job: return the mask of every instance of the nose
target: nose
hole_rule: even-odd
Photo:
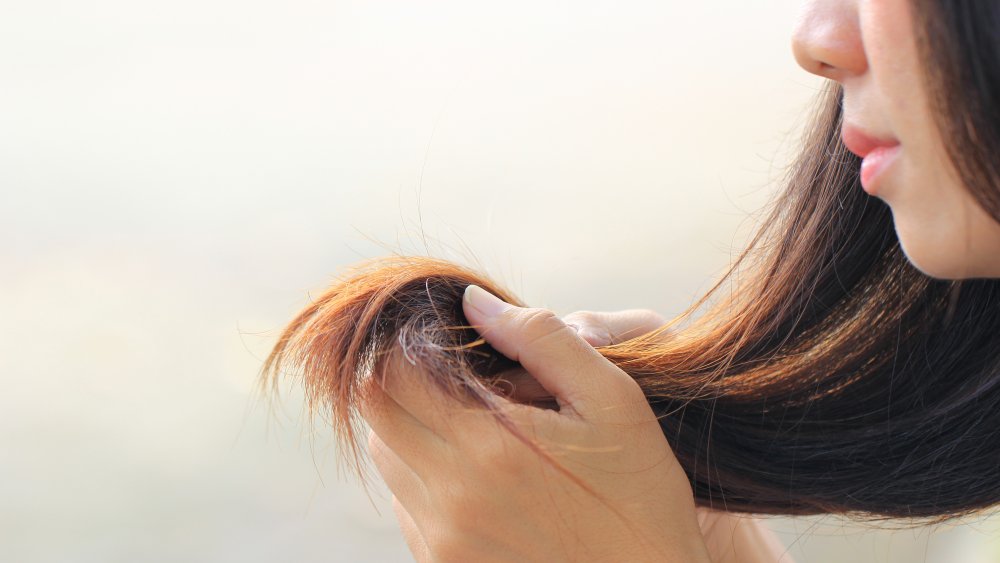
[[[850,77],[863,74],[868,68],[861,34],[856,0],[806,0],[802,9],[792,36],[792,50],[797,63],[808,72],[842,83]]]

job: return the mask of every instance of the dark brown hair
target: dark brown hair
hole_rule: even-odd
[[[779,514],[837,513],[867,516],[935,518],[962,515],[1000,503],[1000,280],[941,281],[926,277],[909,263],[900,248],[887,207],[863,193],[858,181],[860,162],[840,142],[842,90],[830,82],[801,143],[803,148],[767,221],[728,275],[681,320],[690,320],[669,339],[660,331],[599,349],[602,354],[637,380],[660,419],[664,433],[690,478],[698,504],[736,511]],[[435,384],[486,409],[511,364],[480,340],[462,315],[461,298],[465,285],[476,283],[515,304],[519,301],[480,273],[437,259],[399,257],[373,262],[347,275],[305,310],[287,328],[264,365],[264,381],[274,384],[285,366],[298,366],[311,408],[329,417],[344,446],[359,456],[356,405],[384,375],[387,355],[398,350]],[[991,1],[914,0],[916,37],[929,72],[925,75],[942,134],[966,185],[989,212],[1000,221],[1000,32],[1000,5]],[[712,307],[697,319],[693,313],[708,302]]]

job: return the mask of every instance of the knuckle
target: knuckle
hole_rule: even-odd
[[[566,324],[572,324],[582,328],[589,327],[593,327],[599,325],[601,322],[598,314],[591,311],[583,310],[585,311],[577,311],[569,314],[563,319]]]
[[[611,314],[608,327],[612,343],[618,343],[635,338],[655,330],[666,323],[662,316],[650,309],[628,309]]]
[[[562,325],[564,324],[553,311],[543,308],[525,308],[520,311],[521,317],[521,322],[525,324],[536,325]]]
[[[520,326],[521,331],[527,336],[529,342],[533,342],[541,340],[565,330],[571,330],[563,320],[550,310],[538,308],[529,308],[521,311],[517,321]]]
[[[612,333],[607,317],[614,314],[593,312],[591,311],[581,311],[573,314],[566,322],[575,328],[576,333],[590,344],[596,346],[602,346],[614,343],[615,339]]]

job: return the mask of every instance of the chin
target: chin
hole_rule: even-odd
[[[904,252],[911,263],[921,272],[930,277],[941,280],[959,280],[971,277],[963,268],[956,264],[951,263],[947,260],[940,260],[919,255],[915,256],[904,248]]]
[[[904,253],[909,261],[920,271],[930,277],[943,280],[957,280],[977,277],[976,273],[971,271],[967,253],[963,251],[963,245],[959,244],[958,237],[934,237],[929,229],[918,229],[916,233],[910,233],[905,229],[901,229],[897,223],[897,233]]]
[[[904,237],[900,237],[902,249],[908,260],[920,271],[930,277],[942,280],[960,280],[969,279],[1000,278],[1000,264],[995,259],[996,254],[992,254],[993,259],[984,259],[958,240],[936,239],[929,237],[917,241]]]
[[[968,229],[934,229],[929,225],[911,230],[902,227],[897,222],[896,231],[906,258],[919,270],[928,276],[942,280],[954,280],[992,278],[1000,278],[1000,236],[996,240],[996,245],[982,245],[984,236]],[[970,245],[969,240],[977,243]]]

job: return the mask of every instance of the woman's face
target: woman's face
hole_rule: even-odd
[[[1000,277],[1000,225],[975,200],[965,187],[947,153],[931,112],[912,27],[909,0],[806,0],[791,42],[795,58],[807,71],[839,82],[843,86],[844,142],[851,151],[866,158],[861,172],[865,191],[885,201],[891,208],[898,237],[909,260],[928,275],[941,278]]]

